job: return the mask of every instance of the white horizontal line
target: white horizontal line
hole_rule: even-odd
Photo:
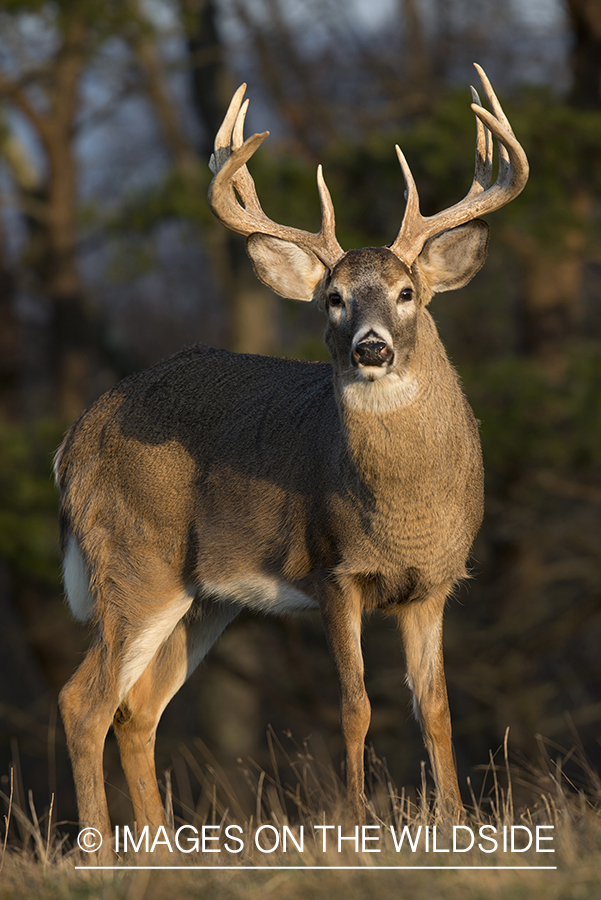
[[[120,871],[131,870],[225,870],[229,871],[248,870],[263,870],[267,871],[284,870],[341,870],[364,871],[389,870],[467,870],[515,871],[520,870],[557,870],[558,866],[376,866],[247,866],[243,865],[233,866],[196,866],[192,865],[186,866],[102,866],[74,866],[78,870],[116,870]]]

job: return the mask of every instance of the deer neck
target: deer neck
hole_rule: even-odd
[[[343,429],[344,458],[355,477],[372,490],[379,489],[394,490],[396,484],[403,493],[422,492],[419,483],[431,483],[433,472],[448,470],[448,452],[465,426],[465,405],[456,374],[447,358],[430,316],[424,334],[418,338],[403,370],[373,382],[348,382],[344,376],[334,376],[334,387]]]

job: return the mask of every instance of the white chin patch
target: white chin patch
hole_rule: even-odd
[[[387,374],[387,366],[362,366],[357,368],[357,374],[363,379],[372,382],[384,378]]]
[[[410,374],[401,375],[397,372],[388,373],[381,367],[365,367],[360,376],[356,375],[352,380],[345,381],[341,388],[341,401],[350,408],[359,411],[374,413],[387,413],[408,405],[414,401],[418,393],[418,383],[416,378]],[[366,371],[373,374],[371,378],[364,375]]]

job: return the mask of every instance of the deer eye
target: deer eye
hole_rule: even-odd
[[[338,308],[343,305],[343,301],[341,296],[338,292],[334,292],[329,295],[328,299],[330,307]]]
[[[401,291],[399,298],[399,302],[410,302],[413,298],[413,290],[410,288],[406,288]]]

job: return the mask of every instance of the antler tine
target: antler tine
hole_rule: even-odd
[[[233,184],[246,210],[258,216],[262,216],[262,209],[258,197],[254,181],[245,163],[236,173],[233,177]],[[244,142],[243,133],[245,120],[250,100],[246,99],[239,110],[233,126],[231,143],[232,151],[240,150]]]
[[[398,237],[390,249],[401,258],[401,254],[396,245],[408,243],[410,247],[420,240],[421,224],[424,220],[420,212],[418,191],[408,163],[399,145],[394,145],[405,181],[406,189],[405,193],[406,201],[406,207]]]
[[[488,102],[495,117],[506,129],[513,137],[513,131],[509,122],[486,74],[479,64],[473,63],[483,85]],[[500,174],[506,175],[510,164],[509,155],[504,145],[498,141],[499,161]]]
[[[247,84],[242,84],[235,92],[215,139],[214,151],[209,162],[209,166],[215,177],[209,191],[209,202],[211,203],[214,183],[226,166],[230,174],[232,187],[238,192],[243,204],[240,208],[260,216],[262,212],[257,196],[254,182],[246,166],[246,160],[251,156],[262,141],[268,136],[269,132],[254,136],[244,145],[243,134],[244,124],[250,100],[243,100]],[[225,183],[225,176],[221,175],[218,182]],[[229,162],[236,157],[234,164]]]
[[[234,121],[231,137],[231,145],[232,151],[242,146],[244,139],[243,135],[246,116],[250,102],[248,97],[242,104]]]
[[[335,233],[335,215],[331,195],[324,179],[322,165],[320,164],[317,170],[317,182],[320,201],[322,223],[319,235],[323,237],[327,245],[332,247],[341,256],[344,252],[338,243]]]
[[[463,200],[448,209],[430,217],[423,217],[419,210],[419,202],[414,182],[404,157],[397,147],[397,152],[407,186],[407,204],[399,233],[390,248],[407,266],[411,266],[428,238],[444,230],[464,224],[479,216],[495,211],[516,197],[523,189],[528,179],[529,167],[525,153],[516,138],[488,79],[479,65],[475,64],[492,111],[485,109],[481,104],[477,92],[472,88],[473,102],[471,106],[477,120],[476,154],[475,173],[471,188]],[[491,186],[492,176],[492,135],[496,138],[499,149],[499,172],[495,184]]]
[[[246,85],[242,85],[235,93],[215,140],[215,150],[209,164],[214,177],[209,188],[209,203],[214,214],[227,228],[247,236],[256,233],[266,234],[296,243],[313,251],[327,266],[332,267],[344,253],[335,236],[335,216],[330,194],[324,181],[321,165],[318,170],[317,179],[322,215],[322,227],[317,234],[278,224],[265,215],[260,204],[253,179],[246,164],[269,133],[256,134],[244,141],[243,130],[249,100],[242,102]]]
[[[210,156],[209,167],[215,176],[220,169],[221,169],[231,154],[231,149],[233,130],[240,110],[247,85],[243,83],[234,94],[223,121],[216,135],[214,145],[214,153]]]
[[[492,137],[490,131],[484,125],[480,119],[476,116],[476,125],[477,129],[476,146],[475,169],[473,182],[467,197],[474,196],[488,189],[492,183],[492,172],[493,152]],[[482,106],[478,93],[473,86],[470,86],[473,101],[475,105]]]

